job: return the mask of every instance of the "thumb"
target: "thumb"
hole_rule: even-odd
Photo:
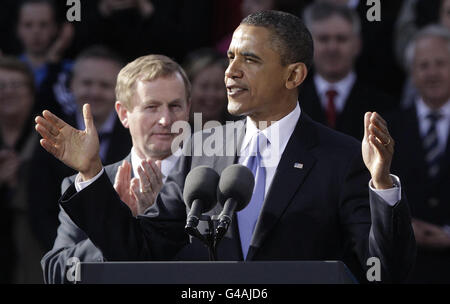
[[[88,133],[96,132],[95,126],[94,125],[94,121],[92,116],[91,109],[89,104],[84,104],[83,107],[83,116],[86,129],[84,130]]]
[[[366,112],[364,118],[364,139],[365,137],[368,141],[369,132],[370,120],[372,113],[370,112]]]
[[[155,163],[161,172],[161,160],[156,160]]]

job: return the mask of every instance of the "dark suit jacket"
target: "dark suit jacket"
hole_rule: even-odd
[[[364,121],[363,119],[365,112],[370,111],[384,112],[386,108],[385,104],[392,104],[393,102],[390,97],[367,85],[357,77],[355,82],[347,98],[342,112],[336,118],[336,130],[352,136],[361,141],[364,135]],[[315,84],[313,75],[309,75],[307,80],[303,83],[300,89],[300,95],[299,99],[301,108],[314,120],[323,124],[328,125],[324,109],[321,104]]]
[[[396,151],[392,166],[393,173],[401,178],[403,188],[407,195],[412,212],[412,217],[437,225],[450,225],[450,140],[448,140],[446,150],[442,159],[438,176],[432,181],[428,176],[422,140],[419,131],[419,127],[415,105],[405,110],[394,112],[387,116],[391,134],[396,141],[395,147]],[[440,252],[427,250],[418,246],[418,252],[416,266],[412,278],[414,282],[431,282],[450,283],[448,272],[450,268],[450,250],[445,250]]]
[[[58,216],[59,208],[57,202],[60,196],[60,186],[63,179],[68,176],[75,174],[76,172],[63,164],[39,146],[35,151],[32,161],[29,182],[30,195],[31,221],[33,229],[36,233],[39,240],[46,251],[51,249],[54,243],[58,226]],[[117,119],[114,126],[104,164],[109,164],[117,162],[127,156],[132,146],[130,134]],[[74,116],[72,119],[66,122],[76,127]]]
[[[70,218],[65,211],[61,208],[58,216],[60,224],[57,231],[57,236],[52,250],[45,254],[41,261],[41,265],[43,270],[45,283],[55,284],[68,282],[66,278],[66,273],[70,265],[67,265],[67,261],[72,257],[76,257],[83,262],[100,262],[104,260],[101,252],[91,241],[88,237]],[[120,161],[105,167],[105,172],[112,184],[114,184],[115,176],[119,166],[123,163]],[[75,180],[75,175],[63,179],[61,186],[61,193],[64,193],[67,189]],[[131,163],[131,153],[124,159]]]
[[[255,238],[249,249],[247,260],[343,260],[359,278],[365,277],[367,257],[378,256],[381,260],[383,282],[404,280],[413,264],[415,247],[407,203],[404,199],[391,208],[374,193],[370,193],[370,205],[368,187],[369,175],[362,161],[360,143],[349,137],[331,130],[312,120],[303,112],[282,156],[255,228]],[[107,260],[167,260],[175,258],[183,260],[207,260],[208,256],[204,247],[189,239],[184,231],[187,211],[182,196],[185,177],[192,168],[201,165],[211,166],[220,174],[225,168],[239,160],[236,156],[181,156],[152,207],[148,209],[146,215],[133,218],[128,208],[122,204],[105,174],[78,194],[72,184],[60,200],[62,207],[76,224],[85,231],[94,244],[100,248]],[[235,220],[218,248],[218,260],[243,260],[237,224]],[[236,136],[221,129],[226,135],[223,142],[224,149],[235,150],[235,137],[240,146],[245,130],[243,122],[241,127],[235,129]],[[193,140],[184,146],[185,154],[194,145],[199,141]],[[293,168],[296,161],[304,164],[302,169]],[[203,233],[207,225],[201,222],[199,229]],[[217,214],[220,208],[216,207],[209,213]],[[199,133],[194,135],[199,137],[208,135]]]

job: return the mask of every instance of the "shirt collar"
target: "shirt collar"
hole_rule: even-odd
[[[416,107],[417,115],[420,120],[422,120],[426,119],[426,118],[429,113],[433,111],[423,100],[421,97],[416,100]],[[450,99],[437,111],[445,118],[450,118]]]
[[[264,131],[259,131],[255,123],[247,115],[246,122],[246,132],[242,144],[240,151],[242,156],[248,151],[249,145],[252,139],[257,133],[262,132],[266,137],[271,145],[277,145],[279,154],[278,159],[280,158],[294,130],[300,116],[301,111],[298,101],[293,111],[263,130]],[[272,148],[271,151],[278,151]]]
[[[356,75],[354,71],[351,71],[347,76],[337,82],[333,83],[326,81],[323,77],[316,73],[314,76],[314,79],[317,89],[318,92],[321,97],[325,96],[327,91],[331,88],[332,88],[337,91],[338,95],[339,96],[343,96],[347,94],[350,90],[350,89],[353,85],[356,79]]]

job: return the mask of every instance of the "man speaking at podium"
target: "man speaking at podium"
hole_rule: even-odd
[[[359,279],[365,280],[368,259],[375,256],[381,260],[381,282],[399,282],[405,280],[412,267],[415,254],[415,243],[406,199],[402,193],[399,179],[389,173],[395,141],[390,137],[386,123],[377,113],[367,112],[364,117],[364,137],[362,143],[314,122],[301,109],[298,88],[305,78],[312,61],[313,45],[311,35],[300,19],[290,14],[273,11],[265,11],[247,16],[235,31],[228,51],[229,65],[225,73],[225,83],[228,93],[228,111],[234,115],[246,115],[245,122],[237,138],[228,134],[223,139],[223,146],[238,144],[234,156],[181,156],[151,208],[147,209],[145,216],[133,217],[128,208],[124,207],[105,174],[98,156],[98,143],[95,129],[91,122],[90,106],[85,106],[86,131],[75,130],[48,112],[36,119],[38,132],[43,136],[41,143],[44,148],[66,164],[78,171],[80,179],[90,185],[78,192],[72,184],[61,198],[61,205],[70,217],[89,237],[108,261],[141,260],[169,260],[175,258],[186,260],[207,260],[206,250],[195,242],[191,242],[184,230],[186,219],[186,207],[183,201],[183,187],[187,173],[196,166],[207,165],[214,168],[219,174],[228,166],[234,163],[247,164],[246,157],[238,155],[238,151],[252,150],[261,137],[268,141],[266,149],[279,152],[274,164],[264,166],[266,153],[259,151],[256,156],[260,160],[252,199],[246,208],[237,213],[217,252],[219,260],[342,260]],[[190,142],[183,147],[190,148]]]

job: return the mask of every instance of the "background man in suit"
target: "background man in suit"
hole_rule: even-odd
[[[302,108],[315,120],[337,130],[361,140],[364,135],[364,123],[360,118],[368,111],[381,111],[393,105],[391,98],[366,84],[355,72],[355,63],[362,47],[361,34],[361,22],[356,12],[346,6],[338,5],[325,2],[319,2],[307,7],[304,13],[306,24],[314,39],[314,74],[310,74],[301,87]]]
[[[131,139],[129,134],[120,122],[114,109],[115,95],[114,90],[117,76],[123,65],[122,61],[115,53],[104,47],[97,46],[84,50],[78,57],[75,62],[71,83],[71,92],[78,111],[68,118],[68,123],[79,128],[84,128],[84,124],[81,109],[84,103],[89,102],[92,107],[94,123],[100,134],[100,156],[104,164],[111,164],[123,159],[129,153],[131,146]],[[30,202],[32,213],[31,221],[35,232],[41,243],[44,252],[50,250],[54,243],[58,226],[58,216],[59,208],[57,202],[60,195],[60,186],[63,179],[77,172],[75,172],[38,147],[35,151],[32,159],[29,180],[29,185],[31,193]]]
[[[450,125],[450,34],[447,29],[440,26],[428,26],[418,33],[407,49],[406,54],[406,60],[409,66],[411,77],[419,94],[413,105],[406,109],[392,113],[390,117],[391,130],[397,141],[397,154],[393,161],[393,171],[401,176],[412,210],[414,232],[418,247],[417,261],[412,278],[412,282],[433,283],[450,283],[448,272],[450,265],[450,145],[449,137]]]
[[[117,162],[105,168],[109,179],[122,200],[129,206],[134,216],[144,213],[146,208],[153,203],[153,199],[160,189],[178,158],[171,153],[171,145],[175,134],[169,135],[173,122],[188,119],[190,102],[190,84],[185,73],[178,64],[165,56],[157,55],[150,55],[139,58],[125,66],[118,75],[116,90],[117,100],[115,108],[124,127],[128,128],[132,136],[133,146],[130,153],[123,162]],[[66,282],[66,273],[69,259],[75,257],[84,262],[92,262],[104,260],[101,252],[88,237],[69,217],[62,208],[59,214],[60,225],[53,249],[42,258],[42,266],[46,283],[59,283]],[[62,186],[62,194],[75,181],[75,175],[64,180]],[[150,184],[152,194],[145,192]],[[145,187],[139,183],[145,181]]]
[[[92,123],[89,105],[84,107],[87,130],[78,131],[47,111],[36,119],[36,129],[43,137],[41,143],[44,148],[65,163],[79,171],[78,178],[90,187],[83,188],[81,182],[71,185],[60,200],[61,205],[70,217],[98,245],[109,260],[147,260],[170,259],[176,256],[180,259],[208,259],[204,248],[188,238],[184,230],[186,210],[182,195],[186,175],[191,169],[201,165],[213,167],[219,174],[232,163],[240,163],[251,167],[255,177],[255,188],[250,204],[235,216],[232,226],[217,249],[219,260],[343,260],[360,279],[364,279],[367,259],[373,255],[381,260],[381,277],[384,282],[404,280],[413,264],[415,247],[407,203],[401,192],[398,178],[389,174],[394,144],[383,119],[376,113],[365,113],[365,135],[362,145],[354,139],[331,130],[311,120],[298,106],[298,87],[303,81],[312,62],[313,44],[311,35],[299,18],[290,14],[274,11],[265,11],[247,16],[235,31],[228,53],[229,65],[225,73],[225,81],[229,98],[228,111],[234,115],[247,115],[245,121],[232,132],[223,132],[223,151],[233,151],[232,155],[190,156],[186,152],[199,143],[195,140],[184,144],[185,150],[151,208],[147,209],[145,216],[135,219],[119,199],[104,173],[98,154],[96,131]],[[265,139],[269,141],[264,150],[257,150],[257,142]],[[266,160],[268,156],[277,160],[268,166]],[[204,233],[207,225],[201,224],[198,229]],[[210,213],[217,213],[219,206]]]

